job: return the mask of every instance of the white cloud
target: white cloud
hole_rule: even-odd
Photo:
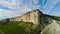
[[[33,5],[33,3],[32,2],[34,2],[34,4],[37,4],[38,2],[35,2],[39,0],[30,0],[28,1],[26,0],[26,1],[23,0],[20,0],[19,7],[17,7],[18,10],[17,10],[18,12],[23,14],[23,13],[25,13],[31,10],[39,8],[39,5]],[[24,2],[23,2],[24,1]],[[25,2],[25,3],[24,2]]]
[[[18,16],[18,13],[8,10],[6,10],[0,9],[0,17],[1,19],[13,17]],[[16,13],[16,14],[15,15],[15,13]]]
[[[6,10],[0,9],[0,16],[2,17],[6,16],[7,17],[12,17],[21,15],[31,10],[35,9],[39,9],[42,10],[40,9],[41,7],[38,2],[40,1],[38,0],[0,0],[0,4],[5,6],[13,10]],[[47,2],[45,6],[42,7],[46,10],[44,10],[45,12],[43,13],[49,13],[56,3],[60,1],[58,0],[47,0]],[[43,0],[42,4],[43,3],[44,3],[45,0]]]
[[[37,0],[33,0],[34,4],[38,4],[39,1]]]
[[[40,1],[38,0],[0,0],[0,4],[5,6],[11,9],[14,9],[12,10],[0,10],[0,13],[5,13],[3,14],[5,15],[1,14],[0,15],[1,16],[10,16],[8,17],[13,16],[21,15],[31,10],[36,9],[40,9],[41,11],[40,7],[41,8],[38,2]],[[46,14],[50,12],[54,6],[55,4],[56,6],[56,3],[60,1],[60,0],[47,0],[46,5],[42,7],[46,10],[44,10],[45,12],[43,13],[47,13]],[[43,2],[46,0],[42,1],[42,3],[45,3]],[[3,11],[4,12],[2,12],[2,11]]]
[[[8,1],[4,0],[0,0],[0,4],[10,8],[12,9],[16,9],[19,5],[18,1],[19,3],[19,0],[9,0],[11,1],[7,0]]]
[[[38,0],[27,0],[29,1],[26,0],[25,4],[23,1],[25,0],[0,0],[0,4],[5,6],[11,9],[14,9],[12,10],[6,10],[0,9],[0,16],[4,17],[5,15],[7,19],[7,17],[12,17],[22,15],[22,14],[27,12],[31,10],[39,8],[39,5],[36,4],[38,4]],[[33,3],[35,4],[37,5],[33,5]],[[26,4],[26,2],[27,2],[27,3]]]
[[[24,0],[8,0],[6,1],[6,0],[0,0],[0,4],[1,4],[14,10],[19,10],[22,9],[22,8],[25,9],[24,7],[27,5],[28,6],[28,8],[31,8],[32,9],[31,7],[33,7],[36,8],[37,6],[34,5],[34,6],[32,6],[33,5],[33,3],[35,4],[38,4],[38,0],[29,0],[29,1],[26,0],[27,1],[27,3],[29,3],[29,4],[25,4],[23,3]],[[33,3],[32,2],[33,2]],[[35,7],[34,6],[35,6]]]

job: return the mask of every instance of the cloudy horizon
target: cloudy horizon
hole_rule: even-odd
[[[41,11],[45,14],[51,15],[60,16],[60,0],[0,0],[0,19],[2,19],[14,17],[19,16],[31,10],[39,9]]]

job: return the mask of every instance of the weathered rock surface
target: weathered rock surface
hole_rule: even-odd
[[[45,27],[45,29],[40,33],[43,34],[60,34],[60,25],[54,20],[53,19],[52,23]]]

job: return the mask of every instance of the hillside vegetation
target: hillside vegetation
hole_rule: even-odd
[[[45,15],[49,17],[58,21],[60,21],[60,16],[56,16],[44,14]]]
[[[38,34],[38,29],[37,25],[33,25],[32,23],[26,22],[8,22],[8,24],[0,24],[0,34]]]
[[[52,16],[50,17],[56,20],[60,21],[60,17],[56,16]]]

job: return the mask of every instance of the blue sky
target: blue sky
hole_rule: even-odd
[[[0,0],[0,19],[2,19],[14,17],[19,16],[31,10],[38,9],[44,13],[47,14],[51,15],[60,16],[60,0]]]

